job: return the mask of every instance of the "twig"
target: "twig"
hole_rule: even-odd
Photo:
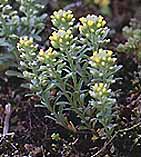
[[[130,131],[137,127],[141,125],[141,122],[138,123],[129,128],[121,129],[123,130],[118,130],[112,137],[104,146],[105,147],[103,147],[96,153],[91,157],[98,157],[96,156],[100,155],[100,153],[102,153],[107,147],[107,146],[111,144],[111,143],[118,134],[124,132]]]
[[[75,3],[72,3],[68,5],[64,8],[64,10],[68,10],[76,7],[79,7],[82,3],[83,2],[79,1]]]
[[[6,136],[9,130],[9,122],[11,114],[11,104],[7,104],[5,107],[5,116],[4,123],[3,132],[3,136]]]

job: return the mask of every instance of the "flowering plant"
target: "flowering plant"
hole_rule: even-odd
[[[140,21],[139,21],[135,19],[131,19],[131,22],[130,20],[129,26],[125,26],[123,29],[123,34],[127,40],[124,44],[120,43],[118,46],[117,50],[119,51],[117,52],[135,53],[138,60],[140,60],[141,58],[141,25]]]
[[[120,53],[125,53],[129,55],[130,56],[134,57],[135,62],[136,60],[137,66],[137,67],[134,72],[133,79],[132,78],[131,83],[134,91],[135,90],[140,91],[141,87],[141,81],[140,83],[141,73],[141,22],[138,20],[134,18],[133,20],[132,18],[129,24],[129,26],[125,26],[123,29],[123,35],[126,39],[126,42],[124,43],[120,43],[117,48],[117,51]]]
[[[21,62],[20,63],[23,70],[24,77],[28,78],[31,81],[30,86],[34,93],[39,95],[42,101],[43,106],[47,107],[51,114],[46,116],[51,118],[64,127],[75,132],[82,129],[89,129],[95,132],[95,126],[97,123],[101,123],[105,129],[106,132],[109,132],[109,125],[112,119],[112,105],[116,102],[113,97],[113,93],[110,88],[111,83],[115,81],[114,74],[121,67],[116,65],[116,60],[111,50],[101,49],[109,40],[104,38],[107,36],[109,30],[106,26],[106,22],[102,16],[89,15],[85,17],[80,18],[80,23],[74,26],[74,17],[71,11],[66,11],[60,10],[51,16],[54,27],[54,31],[50,37],[49,37],[51,45],[47,50],[39,49],[32,39],[25,37],[26,38],[21,38],[17,46],[20,53]],[[73,121],[72,114],[77,121]]]
[[[0,46],[4,52],[4,53],[1,54],[0,59],[1,64],[0,65],[0,69],[1,67],[1,66],[8,65],[8,63],[10,63],[9,66],[11,66],[11,61],[12,63],[15,58],[18,60],[18,53],[16,48],[16,44],[19,38],[20,37],[28,35],[28,36],[33,37],[37,40],[35,41],[41,41],[41,38],[39,34],[41,33],[44,28],[45,25],[44,22],[46,15],[47,14],[43,14],[39,15],[41,10],[42,8],[43,10],[43,6],[35,1],[36,0],[17,0],[13,3],[16,3],[18,7],[16,9],[11,5],[10,4],[8,0],[2,0],[0,4],[0,15],[1,13],[0,20]],[[4,67],[7,68],[7,66]]]

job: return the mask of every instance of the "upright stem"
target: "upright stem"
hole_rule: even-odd
[[[77,75],[76,68],[73,62],[75,61],[73,59],[69,52],[73,52],[71,51],[73,50],[70,51],[70,49],[66,49],[65,52],[65,53],[67,57],[67,59],[69,63],[70,67],[72,71],[72,78],[74,86],[74,91],[79,93],[79,97],[78,95],[77,100],[73,101],[73,104],[72,104],[74,107],[74,103],[76,107],[78,105],[76,103],[81,101],[79,101],[80,99],[80,92],[78,91],[77,84]]]
[[[68,61],[72,70],[73,75],[72,76],[73,81],[75,90],[77,90],[77,82],[76,69],[74,68],[72,56],[70,55],[68,50],[66,50],[66,53]]]
[[[6,136],[9,130],[9,122],[11,114],[11,104],[7,104],[5,107],[5,115],[6,113],[5,117],[3,131],[3,136]]]
[[[55,71],[53,66],[52,65],[51,63],[50,65],[51,69],[54,75],[57,79],[58,80],[62,90],[65,96],[68,100],[71,104],[72,102],[72,101],[68,94],[66,92],[64,83],[56,71]]]

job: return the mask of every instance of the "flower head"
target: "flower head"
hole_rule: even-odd
[[[96,68],[103,67],[108,67],[114,64],[116,60],[117,59],[112,57],[113,52],[111,50],[107,50],[99,49],[99,51],[94,51],[92,56],[90,58],[90,62],[91,66]]]
[[[108,84],[105,83],[105,84],[102,82],[98,83],[95,83],[92,87],[91,85],[91,89],[90,92],[89,92],[92,97],[96,99],[99,98],[103,97],[104,96],[108,96],[109,95],[111,91],[108,87]]]
[[[88,36],[87,34],[95,33],[99,28],[103,29],[101,31],[103,30],[106,23],[106,22],[101,15],[97,17],[96,15],[89,15],[86,17],[82,17],[79,19],[81,23],[80,27],[79,25],[79,30],[81,34],[87,37]]]
[[[64,47],[65,46],[66,46],[70,45],[73,38],[72,31],[70,30],[66,30],[68,31],[63,30],[59,29],[61,30],[58,30],[58,32],[53,32],[49,39],[51,40],[51,43],[54,48],[60,48],[60,49]]]
[[[33,57],[34,56],[36,56],[36,53],[35,53],[38,47],[37,43],[36,45],[35,43],[34,45],[33,38],[30,37],[30,38],[26,36],[25,37],[21,37],[18,43],[17,44],[17,48],[21,54],[20,53],[20,57],[24,58],[26,54],[27,54]]]
[[[39,58],[40,61],[44,61],[51,60],[55,59],[57,53],[54,49],[53,51],[53,48],[49,47],[48,50],[44,51],[43,49],[40,49],[38,58]]]
[[[73,25],[74,21],[74,17],[72,13],[72,11],[68,10],[69,11],[65,11],[61,9],[59,11],[55,11],[51,17],[53,25],[59,29],[67,30],[67,29]]]
[[[17,42],[17,46],[18,48],[23,47],[34,47],[33,42],[33,38],[30,37],[29,39],[26,35],[25,37],[21,37],[18,43]]]

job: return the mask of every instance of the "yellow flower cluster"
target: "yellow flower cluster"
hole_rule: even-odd
[[[106,22],[100,14],[98,17],[94,15],[89,15],[86,17],[82,17],[79,19],[82,25],[79,26],[79,29],[80,33],[87,37],[91,36],[90,35],[90,33],[94,33],[97,29],[101,28],[105,28],[104,27],[106,23]],[[103,29],[102,31],[104,31]]]
[[[61,48],[59,49],[66,47],[64,46],[69,46],[70,45],[73,38],[72,31],[70,30],[64,31],[66,30],[58,30],[58,32],[54,32],[51,34],[53,35],[48,38],[51,40],[51,43],[54,48]]]
[[[107,50],[99,49],[99,51],[95,51],[93,52],[93,56],[90,57],[91,61],[90,62],[91,66],[98,68],[99,67],[105,67],[110,66],[114,64],[116,60],[116,58],[112,57],[113,52],[111,50]]]
[[[49,47],[49,49],[45,51],[42,49],[40,49],[38,58],[39,58],[40,61],[45,61],[51,59],[51,60],[54,59],[57,53],[57,52],[52,49],[54,48]]]
[[[59,11],[55,11],[51,17],[53,25],[59,29],[65,29],[65,30],[69,28],[69,27],[73,25],[75,19],[74,18],[74,14],[73,16],[72,11],[68,10],[69,11],[65,11],[60,9]]]
[[[108,96],[110,94],[111,90],[112,89],[108,89],[108,85],[101,82],[99,83],[95,83],[93,87],[92,85],[90,92],[89,91],[90,95],[94,98],[99,98],[103,96]]]
[[[18,43],[17,44],[17,48],[24,47],[35,47],[33,44],[33,38],[28,38],[26,35],[25,37],[21,37]]]
[[[105,7],[109,5],[110,4],[110,0],[95,0],[95,2],[94,0],[95,4],[99,5],[101,7]]]

